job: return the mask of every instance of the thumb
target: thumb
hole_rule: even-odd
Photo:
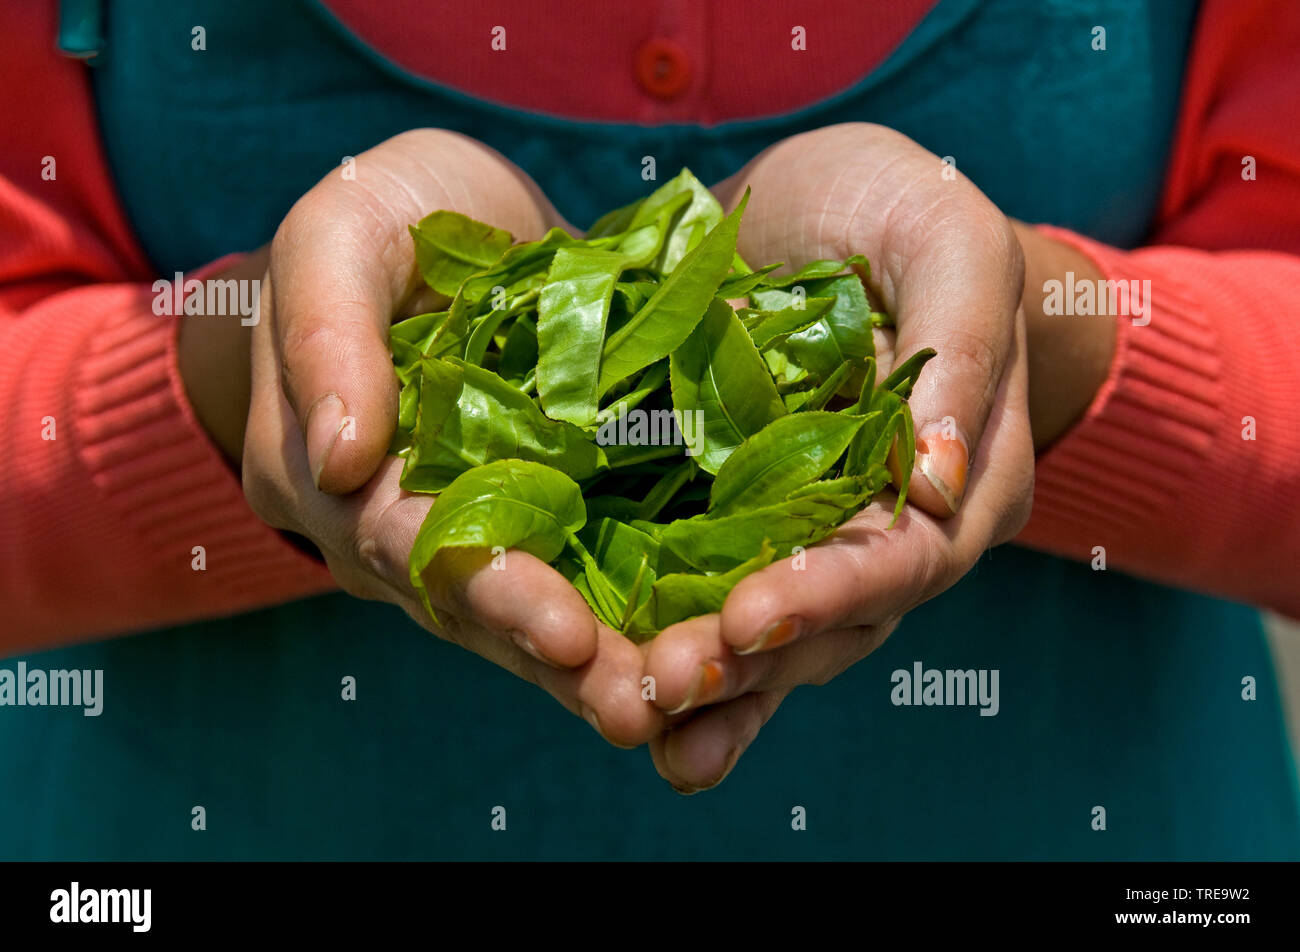
[[[1023,263],[1014,237],[1004,242],[985,240],[930,243],[910,262],[905,279],[897,285],[898,318],[895,351],[899,364],[923,348],[933,348],[938,354],[926,364],[908,401],[915,421],[916,453],[908,500],[933,515],[946,518],[958,512],[966,487],[972,458],[980,444],[1000,384],[1016,346]],[[891,453],[891,467],[896,484],[902,476],[898,462]]]
[[[304,434],[311,474],[318,488],[329,493],[348,493],[362,486],[377,469],[385,456],[396,422],[398,390],[386,339],[397,295],[392,277],[380,268],[389,255],[375,252],[373,233],[350,229],[347,206],[333,209],[333,222],[320,230],[310,229],[310,242],[295,234],[304,219],[287,218],[273,246],[269,280],[269,321],[279,358],[282,387]]]
[[[356,174],[347,178],[333,172],[295,204],[277,232],[272,248],[269,303],[284,392],[302,428],[313,478],[322,491],[345,494],[360,487],[375,473],[386,454],[396,424],[398,387],[387,345],[392,316],[422,287],[408,226],[436,208],[454,209],[526,238],[540,233],[557,214],[526,175],[484,144],[445,130],[421,129],[403,133],[356,157]]]

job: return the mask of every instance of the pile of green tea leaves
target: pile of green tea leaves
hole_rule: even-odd
[[[582,239],[555,228],[538,241],[514,244],[511,234],[452,212],[436,211],[412,228],[419,268],[427,284],[451,303],[445,309],[400,321],[391,328],[391,348],[401,388],[399,421],[392,451],[405,458],[401,487],[438,495],[410,554],[411,579],[429,605],[423,575],[442,549],[521,549],[557,567],[579,590],[602,622],[636,640],[644,640],[671,624],[720,609],[728,592],[743,576],[828,536],[887,486],[893,466],[901,511],[914,455],[914,431],[906,399],[931,350],[917,354],[877,384],[872,327],[890,325],[890,317],[872,309],[860,278],[866,259],[812,262],[781,276],[779,263],[752,270],[736,253],[737,234],[749,193],[730,216],[688,170],[647,197],[602,217]]]

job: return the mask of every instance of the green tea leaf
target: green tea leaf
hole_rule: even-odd
[[[595,421],[598,409],[600,365],[607,319],[614,288],[627,260],[621,253],[577,248],[564,248],[556,252],[539,303],[537,331],[539,354],[537,369],[537,391],[543,409],[551,418],[586,427]]]
[[[846,475],[858,475],[864,473],[873,465],[884,465],[896,435],[902,427],[901,411],[905,401],[892,391],[879,386],[869,393],[864,392],[857,406],[860,415],[864,406],[870,408],[866,411],[867,421],[854,438],[849,447],[844,468]]]
[[[928,361],[936,355],[936,351],[932,348],[924,348],[913,355],[893,369],[886,379],[881,383],[881,387],[893,391],[905,399],[909,397],[923,367]]]
[[[587,479],[607,464],[603,453],[577,426],[548,419],[527,395],[490,371],[451,358],[424,360],[420,407],[414,444],[407,456],[400,484],[411,492],[440,492],[462,472],[499,459],[520,459],[551,465],[575,479]]]
[[[867,259],[861,255],[854,255],[844,261],[828,260],[819,260],[808,263],[789,275],[771,277],[763,282],[767,288],[785,288],[838,276],[853,270],[856,266],[865,270],[868,266]]]
[[[870,307],[858,278],[851,275],[813,286],[817,297],[834,295],[835,303],[820,323],[790,336],[781,348],[823,380],[846,360],[863,359],[874,355],[874,341]]]
[[[637,407],[646,399],[660,390],[669,377],[669,361],[662,360],[645,369],[635,388],[619,397],[613,402],[599,411],[596,422],[599,426]]]
[[[670,358],[673,407],[681,415],[698,414],[694,419],[703,424],[696,449],[703,448],[696,461],[707,472],[716,473],[731,453],[746,439],[785,413],[785,408],[753,342],[728,303],[716,297],[692,333]]]
[[[472,326],[462,357],[467,363],[481,366],[488,348],[502,323],[512,318],[535,302],[537,295],[535,291],[530,291],[518,296],[505,307],[491,310],[486,314],[476,319]]]
[[[751,272],[729,274],[724,280],[715,295],[729,301],[730,300],[747,297],[754,289],[762,285],[767,275],[781,266],[780,264],[772,264]]]
[[[738,313],[749,332],[756,346],[761,350],[783,343],[793,334],[803,331],[820,321],[835,304],[835,298],[818,297],[804,300],[802,307],[794,306],[775,311],[743,309]]]
[[[568,538],[585,524],[586,514],[579,486],[561,472],[542,464],[513,459],[494,461],[461,474],[442,491],[417,534],[410,560],[410,579],[432,615],[423,576],[439,552],[446,548],[491,548],[495,546],[525,551],[546,562],[554,561],[563,551]]]
[[[675,573],[662,576],[654,582],[649,597],[633,615],[624,628],[624,633],[634,641],[643,642],[669,626],[693,617],[721,611],[727,596],[740,580],[772,562],[777,551],[770,545],[765,543],[754,557],[725,573],[710,575],[687,573]]]
[[[465,278],[493,264],[510,246],[513,240],[509,233],[451,211],[439,210],[409,228],[415,243],[417,265],[427,284],[436,291],[448,297],[454,296]]]
[[[741,510],[725,516],[704,515],[676,521],[665,526],[659,535],[660,544],[693,568],[708,572],[726,571],[743,563],[759,552],[765,541],[771,543],[781,559],[789,554],[795,545],[808,546],[828,535],[860,509],[870,498],[865,491],[861,493],[814,493],[755,508]]]
[[[747,440],[732,454],[718,471],[711,490],[708,513],[718,517],[781,501],[795,490],[817,479],[830,469],[843,454],[869,417],[812,411],[778,419]]]
[[[629,268],[641,269],[648,268],[662,273],[666,270],[656,264],[674,230],[673,222],[684,209],[691,204],[692,196],[688,191],[671,196],[663,203],[647,201],[633,220],[629,230],[618,239],[617,251],[626,257]],[[643,218],[648,213],[651,217]]]
[[[873,496],[888,484],[890,477],[888,470],[884,465],[870,467],[864,474],[855,476],[845,476],[814,482],[793,491],[787,496],[788,500],[806,496],[832,495]]]
[[[687,254],[646,303],[625,325],[610,335],[604,345],[599,388],[602,394],[608,392],[617,382],[673,352],[689,335],[703,315],[731,263],[740,222],[747,200],[747,193],[737,209],[709,232],[696,248]]]
[[[507,298],[532,290],[538,290],[543,285],[554,255],[559,249],[567,247],[601,247],[596,243],[576,239],[559,227],[550,229],[541,239],[512,246],[486,267],[467,277],[461,287],[460,293],[469,303],[476,304],[492,297],[495,288],[500,288]]]
[[[662,274],[670,274],[692,249],[698,246],[707,233],[723,220],[723,210],[711,192],[687,169],[682,169],[680,173],[649,196],[633,218],[630,230],[646,223],[652,216],[662,219],[661,208],[672,208],[671,224],[664,237],[662,249],[655,257],[652,268]]]
[[[799,411],[811,411],[823,409],[831,399],[849,379],[852,374],[863,366],[857,361],[846,361],[802,401],[799,406]]]
[[[536,366],[538,358],[538,350],[536,324],[532,317],[525,314],[519,316],[511,327],[502,346],[497,372],[503,378],[517,386],[521,385],[523,381]]]
[[[649,563],[652,580],[654,573],[653,567],[658,561],[659,543],[649,535],[627,523],[611,518],[604,518],[597,525],[591,552],[602,571],[620,597],[620,603],[625,605],[632,592],[638,576],[643,574],[642,563]],[[649,592],[648,586],[644,593],[648,598]]]
[[[635,517],[642,520],[653,520],[665,506],[669,504],[681,488],[692,479],[699,469],[698,464],[692,459],[688,459],[682,463],[669,469],[646,495],[636,511]]]

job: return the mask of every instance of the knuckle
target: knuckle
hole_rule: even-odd
[[[352,596],[360,599],[385,601],[390,600],[389,595],[378,581],[366,573],[357,571],[353,565],[330,554],[324,553],[327,566],[342,590]]]
[[[835,646],[824,665],[806,682],[813,686],[824,686],[874,650],[878,643],[875,626],[854,626],[835,633]]]
[[[957,581],[962,573],[962,567],[958,566],[957,557],[948,541],[937,528],[934,532],[935,538],[927,544],[920,546],[916,557],[916,564],[914,578],[918,579],[917,590],[919,594],[912,607],[929,600],[944,591]]]
[[[957,368],[962,375],[986,381],[993,385],[999,382],[1006,349],[986,335],[963,329],[953,329],[945,341],[942,357],[948,364]]]
[[[357,563],[373,576],[400,588],[406,588],[407,577],[405,560],[395,557],[394,546],[401,548],[400,542],[403,538],[403,526],[400,520],[403,504],[410,501],[399,496],[394,496],[383,504],[376,513],[373,507],[366,507],[359,513],[350,542],[351,553]]]
[[[1000,544],[1014,539],[1025,528],[1032,514],[1034,486],[1034,470],[1031,462],[1027,467],[1023,467],[1013,481],[1011,489],[1000,524],[1000,528],[993,544]]]
[[[291,381],[295,370],[301,370],[302,365],[318,354],[334,354],[338,352],[341,344],[339,332],[333,324],[325,321],[295,322],[284,331],[281,350],[281,369],[286,379]]]
[[[423,620],[422,624],[429,628],[440,638],[456,646],[466,650],[470,650],[471,635],[468,624],[459,616],[440,610],[436,622],[427,618]]]

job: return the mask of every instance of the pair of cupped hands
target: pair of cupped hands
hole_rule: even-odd
[[[989,546],[1011,539],[1027,519],[1033,482],[1033,446],[1028,415],[1021,248],[1009,221],[973,184],[905,136],[878,126],[851,124],[805,133],[775,144],[713,190],[728,211],[752,187],[737,249],[746,261],[800,263],[865,254],[871,263],[869,289],[897,322],[896,331],[878,335],[880,372],[924,347],[937,350],[910,398],[919,444],[907,508],[891,529],[892,501],[878,500],[799,560],[775,563],[738,583],[720,613],[680,622],[641,647],[598,622],[580,594],[554,569],[524,552],[508,552],[502,571],[490,568],[491,553],[467,558],[427,583],[438,619],[429,618],[409,580],[407,557],[433,498],[400,490],[401,461],[387,454],[396,419],[398,391],[386,340],[391,322],[429,307],[407,227],[437,208],[454,210],[532,240],[563,221],[529,177],[490,148],[452,132],[420,129],[399,135],[356,157],[354,177],[333,172],[295,204],[274,237],[252,344],[252,393],[241,466],[247,501],[266,523],[311,538],[342,588],[356,596],[395,603],[426,628],[538,685],[620,748],[648,744],[656,769],[679,792],[695,792],[721,782],[794,686],[825,683],[878,647],[906,612],[958,581]]]

